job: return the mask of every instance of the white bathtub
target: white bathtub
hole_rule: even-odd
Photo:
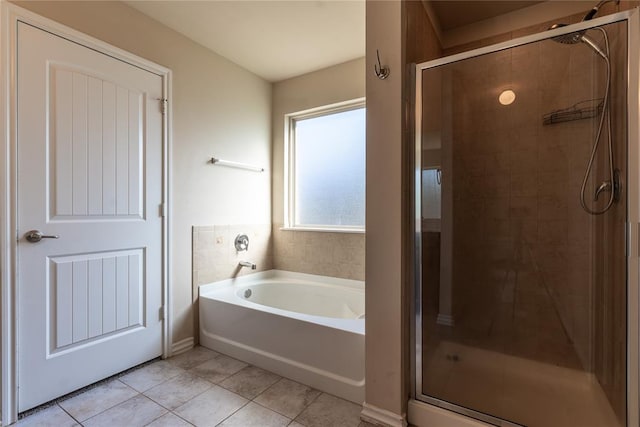
[[[204,346],[324,391],[357,403],[364,402],[364,282],[274,270],[263,272],[200,286],[199,291],[200,333],[200,343]]]

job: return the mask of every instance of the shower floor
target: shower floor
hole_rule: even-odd
[[[565,427],[569,426],[592,427],[615,427],[620,425],[596,379],[590,374],[582,371],[544,363],[442,340],[424,362],[424,392],[430,396],[489,414],[498,414],[511,421],[530,427]]]

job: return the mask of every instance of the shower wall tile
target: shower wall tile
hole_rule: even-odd
[[[441,81],[452,80],[451,96],[458,101],[442,112],[443,124],[442,133],[442,144],[453,147],[448,155],[453,164],[453,269],[454,314],[458,331],[471,342],[480,342],[517,355],[561,364],[570,367],[591,366],[592,312],[594,283],[592,243],[595,221],[581,210],[578,197],[595,130],[592,121],[579,121],[550,126],[542,125],[542,116],[556,109],[569,107],[582,100],[594,99],[603,90],[603,68],[592,52],[539,43],[457,64],[449,76],[443,74]],[[516,102],[508,107],[499,106],[495,100],[502,84],[518,87]],[[516,300],[514,316],[501,316],[502,309]],[[588,191],[606,177],[598,176],[587,184]],[[490,323],[496,336],[487,337],[487,328]],[[497,330],[509,331],[510,343]],[[496,315],[494,324],[486,321]],[[474,319],[464,325],[464,319]],[[511,283],[515,275],[518,283]]]
[[[282,224],[273,224],[273,238],[274,268],[283,270],[357,280],[365,280],[364,258],[365,252],[365,233],[340,233],[281,230]]]
[[[271,239],[271,224],[231,225],[194,226],[192,230],[193,258],[193,277],[194,295],[197,295],[197,286],[211,282],[236,277],[254,272],[269,270],[273,268],[273,255]],[[249,251],[237,252],[234,246],[234,239],[239,234],[247,234],[250,240]],[[256,270],[251,270],[247,268],[240,268],[238,264],[242,259],[256,264]]]

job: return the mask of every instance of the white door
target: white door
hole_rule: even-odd
[[[162,220],[159,208],[162,202],[162,114],[159,101],[163,94],[162,77],[24,23],[18,23],[17,117],[18,159],[18,364],[19,410],[23,411],[160,355],[162,351],[162,322],[159,313],[162,303]],[[40,230],[44,235],[59,236],[32,243],[25,237],[30,230]]]

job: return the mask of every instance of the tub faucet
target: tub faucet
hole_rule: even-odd
[[[255,270],[256,268],[256,264],[248,261],[240,261],[239,264],[242,267],[247,267],[252,269],[250,270]]]

